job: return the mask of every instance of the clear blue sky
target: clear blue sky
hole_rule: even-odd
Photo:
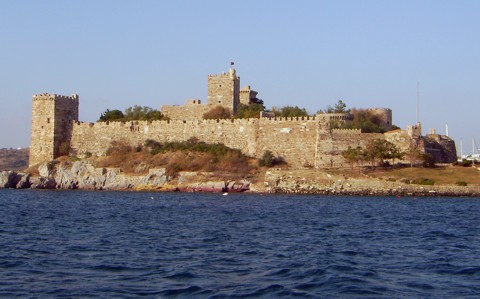
[[[189,98],[207,99],[207,75],[226,71],[233,60],[243,85],[251,85],[268,106],[298,105],[313,113],[342,99],[349,108],[387,107],[393,110],[394,124],[403,128],[416,122],[417,82],[420,82],[420,119],[425,134],[429,128],[435,128],[443,134],[448,123],[450,136],[470,151],[472,136],[480,144],[479,120],[480,102],[480,1],[403,0],[399,1],[338,1],[181,1],[106,1],[31,1],[1,0],[0,5],[0,147],[26,147],[30,144],[31,95],[45,92],[69,95],[77,92],[80,96],[80,120],[94,122],[106,108],[123,110],[135,104],[157,108],[164,104],[182,104]]]

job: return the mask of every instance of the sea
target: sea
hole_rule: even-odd
[[[0,298],[7,298],[317,298],[480,298],[480,198],[426,197],[376,197],[305,195],[220,194],[85,191],[0,190]]]

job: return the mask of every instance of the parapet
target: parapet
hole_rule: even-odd
[[[33,95],[33,100],[66,100],[77,101],[80,99],[79,98],[78,94],[73,94],[70,96],[68,96],[56,94],[42,93],[44,94],[37,94]]]
[[[351,120],[353,119],[353,115],[348,113],[322,113],[315,115],[320,119],[328,121],[333,120],[340,120],[344,121]]]

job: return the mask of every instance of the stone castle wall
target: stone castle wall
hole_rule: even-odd
[[[324,129],[319,131],[317,145],[317,149],[315,166],[319,168],[329,168],[333,167],[336,168],[347,167],[351,166],[343,159],[342,152],[346,150],[350,147],[354,148],[359,147],[364,148],[370,140],[379,139],[384,139],[384,135],[379,133],[361,133],[361,130],[357,129],[334,129],[332,130]]]
[[[244,153],[253,157],[261,157],[266,150],[272,151],[275,156],[282,157],[293,167],[301,167],[307,165],[314,165],[316,133],[318,124],[312,116],[311,118],[277,119],[255,119],[180,121],[156,121],[150,122],[144,121],[87,123],[77,122],[73,125],[71,147],[72,154],[81,156],[89,153],[99,156],[104,155],[110,146],[112,141],[120,141],[132,146],[143,145],[148,138],[161,142],[176,141],[184,141],[190,138],[195,137],[202,141],[209,143],[222,143],[231,148],[239,149]]]
[[[189,104],[180,106],[172,105],[165,105],[161,106],[161,110],[162,114],[171,119],[182,119],[195,120],[199,120],[203,119],[204,114],[211,109],[211,105],[193,104]]]

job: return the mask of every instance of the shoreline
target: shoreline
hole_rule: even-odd
[[[168,178],[165,174],[165,169],[151,169],[147,175],[129,175],[121,173],[116,169],[96,169],[92,172],[84,173],[80,171],[75,172],[75,168],[65,169],[60,168],[50,169],[45,176],[33,176],[27,173],[11,171],[0,171],[0,189],[29,189],[64,190],[119,191],[152,192],[216,193],[282,194],[360,196],[433,197],[438,196],[461,197],[480,197],[480,186],[432,185],[419,185],[394,182],[371,178],[346,178],[342,176],[335,176],[316,170],[303,170],[281,169],[265,171],[265,180],[253,183],[247,180],[229,180],[225,181],[211,173],[195,172],[182,172],[175,180]],[[306,173],[312,176],[305,177]]]

